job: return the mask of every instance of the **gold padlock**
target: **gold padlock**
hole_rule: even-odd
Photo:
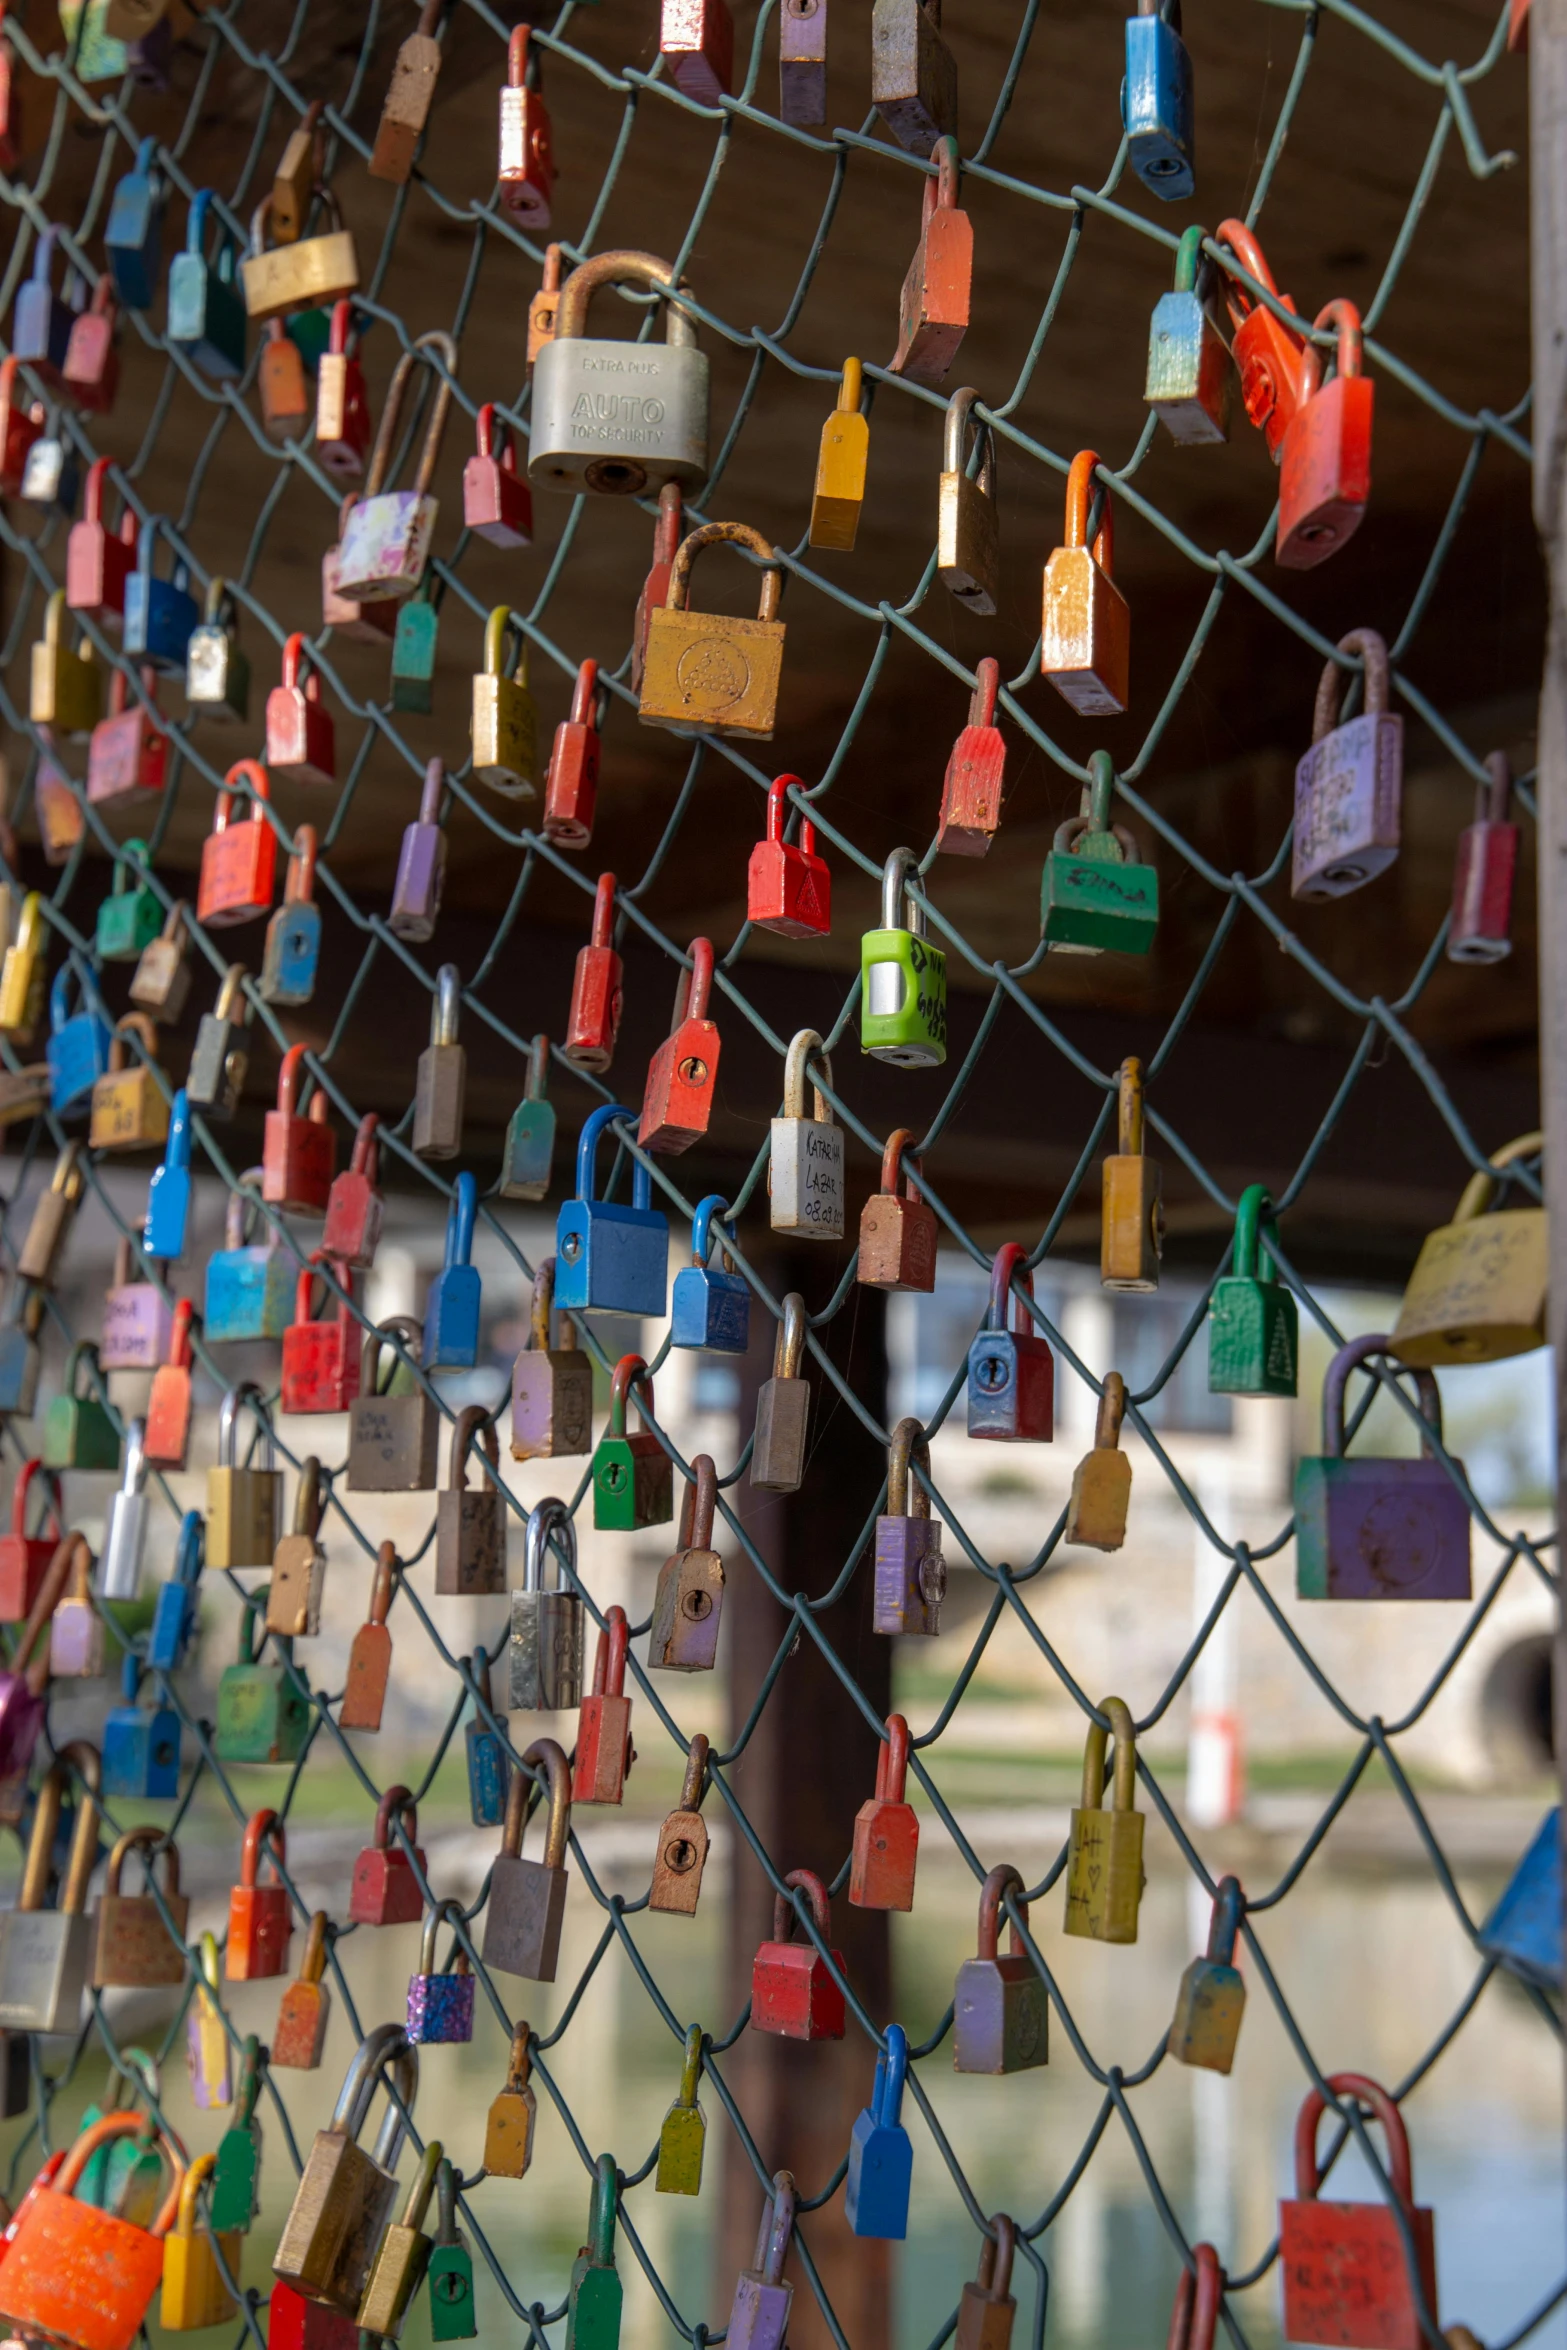
[[[1109,1290],[1145,1294],[1158,1288],[1164,1231],[1161,1166],[1144,1152],[1144,1081],[1141,1061],[1134,1056],[1123,1061],[1117,1073],[1117,1151],[1107,1156],[1103,1165],[1101,1251],[1101,1285]]]
[[[863,378],[862,362],[855,356],[845,359],[837,403],[822,427],[808,540],[812,548],[848,552],[854,547],[865,494],[868,464],[869,420],[860,412]]]
[[[273,179],[271,228],[278,245],[295,243],[303,234],[311,199],[320,175],[324,144],[319,125],[325,102],[318,98],[310,102],[301,120],[288,137]]]
[[[25,896],[15,938],[6,948],[0,972],[0,1031],[16,1039],[32,1032],[42,1014],[42,1002],[45,973],[45,943],[41,893],[34,891]]]
[[[994,614],[999,592],[999,512],[997,504],[994,436],[988,422],[972,418],[977,392],[964,386],[953,393],[946,414],[938,518],[938,573],[950,593],[977,615]],[[972,424],[982,452],[977,477],[970,479],[966,469],[966,441]]]
[[[1094,1447],[1075,1468],[1064,1535],[1065,1542],[1109,1551],[1119,1549],[1125,1541],[1132,1476],[1130,1460],[1118,1447],[1127,1398],[1123,1376],[1113,1370],[1106,1375],[1097,1414]]]
[[[1144,1816],[1134,1805],[1136,1760],[1135,1733],[1129,1709],[1119,1697],[1109,1697],[1098,1708],[1113,1729],[1115,1740],[1112,1809],[1102,1809],[1107,1731],[1100,1721],[1091,1724],[1086,1741],[1081,1806],[1072,1811],[1066,1894],[1065,1932],[1121,1945],[1136,1942],[1143,1877]]]
[[[1079,714],[1103,716],[1123,713],[1129,700],[1129,610],[1113,578],[1113,509],[1107,493],[1101,525],[1090,549],[1086,537],[1098,457],[1096,451],[1079,451],[1069,467],[1065,515],[1065,544],[1053,550],[1044,573],[1041,671]]]
[[[687,536],[674,557],[665,605],[651,612],[639,714],[640,720],[689,736],[705,731],[746,740],[771,740],[775,725],[786,625],[776,617],[782,594],[782,572],[765,537],[746,524],[721,521],[704,524]],[[690,611],[687,607],[691,570],[697,556],[707,547],[728,542],[746,547],[761,560],[765,572],[756,620]]]
[[[169,1105],[159,1085],[156,1068],[156,1029],[145,1012],[132,1012],[118,1022],[110,1045],[108,1071],[93,1082],[89,1147],[94,1150],[123,1151],[163,1147],[169,1135]],[[147,1060],[131,1067],[127,1036],[135,1036],[146,1051]]]
[[[336,224],[329,232],[270,247],[265,242],[276,199],[271,193],[262,200],[251,217],[251,254],[241,263],[241,279],[247,313],[253,320],[266,321],[297,309],[327,305],[356,291],[360,282],[357,254],[352,232],[343,228],[335,198],[326,189],[316,188]]]
[[[1503,1169],[1540,1151],[1544,1136],[1535,1132],[1512,1141],[1489,1159],[1490,1172],[1476,1172],[1465,1187],[1452,1222],[1427,1235],[1412,1273],[1390,1341],[1390,1350],[1411,1367],[1426,1368],[1493,1361],[1530,1351],[1544,1344],[1548,1272],[1547,1210],[1533,1206],[1486,1214]]]
[[[197,2199],[202,2187],[209,2184],[217,2162],[216,2153],[206,2152],[194,2158],[185,2173],[175,2224],[164,2238],[161,2323],[167,2330],[196,2330],[224,2324],[235,2316],[237,2305],[224,2280],[216,2255],[212,2230],[198,2224]],[[217,2238],[230,2274],[238,2280],[243,2250],[243,2234],[233,2229]]]
[[[62,1246],[82,1197],[85,1179],[80,1163],[81,1143],[72,1140],[60,1151],[48,1190],[40,1194],[18,1259],[17,1270],[21,1279],[44,1286],[52,1285]]]
[[[479,780],[507,797],[535,796],[536,758],[536,712],[528,681],[528,644],[508,605],[494,607],[486,624],[483,671],[474,674],[472,708],[473,771]],[[514,674],[506,667],[506,638],[509,631],[515,637]]]
[[[29,718],[34,725],[51,727],[57,734],[80,739],[90,736],[102,713],[102,676],[89,641],[77,652],[66,641],[66,592],[59,588],[50,595],[46,604],[43,638],[31,648]]]

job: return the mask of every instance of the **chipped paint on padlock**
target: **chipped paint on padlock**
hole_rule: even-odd
[[[1048,2062],[1048,2008],[1045,1983],[1021,1941],[1018,1922],[1011,1923],[1009,1949],[1005,1957],[998,1952],[1004,1899],[1010,1892],[1021,1926],[1028,1925],[1028,1905],[1023,1898],[1023,1880],[1016,1868],[1002,1863],[987,1874],[980,1894],[976,1957],[961,1964],[954,1987],[953,2069],[966,2073],[1001,2074],[1043,2066]]]
[[[1127,603],[1113,577],[1113,502],[1106,486],[1099,528],[1090,546],[1088,528],[1100,458],[1094,450],[1081,450],[1068,469],[1063,544],[1053,551],[1044,570],[1041,672],[1080,716],[1114,716],[1126,711],[1129,699],[1130,618]]]
[[[1211,1393],[1294,1397],[1299,1354],[1298,1315],[1294,1297],[1283,1283],[1267,1276],[1275,1270],[1262,1238],[1262,1226],[1273,1221],[1272,1199],[1263,1185],[1251,1185],[1243,1192],[1237,1210],[1231,1273],[1215,1282],[1209,1301],[1209,1389]]]
[[[588,1356],[579,1346],[552,1346],[556,1318],[553,1306],[556,1260],[552,1254],[539,1260],[534,1273],[529,1340],[514,1361],[512,1380],[511,1450],[513,1459],[566,1456],[588,1452],[591,1443],[592,1371]]]
[[[930,1495],[915,1469],[930,1477],[929,1446],[918,1419],[906,1416],[895,1425],[888,1448],[887,1511],[877,1516],[875,1533],[873,1630],[889,1635],[937,1637],[947,1580],[940,1521],[932,1517]]]
[[[918,1816],[905,1797],[910,1738],[906,1717],[897,1713],[887,1716],[885,1738],[878,1742],[875,1795],[860,1806],[854,1822],[848,1899],[852,1906],[876,1910],[912,1911],[919,1836]]]
[[[1183,2064],[1230,2074],[1246,1999],[1245,1983],[1235,1963],[1235,1945],[1246,1901],[1238,1879],[1229,1873],[1217,1883],[1205,1955],[1193,1959],[1183,1973],[1166,2044],[1170,2055]]]
[[[1528,1206],[1488,1213],[1508,1169],[1539,1154],[1544,1137],[1537,1131],[1508,1143],[1468,1180],[1451,1223],[1427,1234],[1412,1272],[1390,1340],[1404,1364],[1428,1368],[1498,1360],[1534,1350],[1545,1342],[1548,1254],[1547,1214],[1530,1193]]]
[[[545,1738],[528,1745],[511,1780],[500,1852],[493,1864],[481,1957],[485,1966],[532,1980],[554,1981],[569,1878],[565,1865],[571,1818],[570,1767],[559,1743]],[[548,1821],[543,1862],[532,1862],[521,1855],[527,1805],[536,1772],[543,1775],[548,1785]]]
[[[1203,255],[1204,230],[1196,224],[1184,230],[1177,251],[1173,290],[1160,297],[1151,318],[1144,398],[1180,447],[1223,443],[1228,437],[1234,376],[1229,351],[1213,313],[1213,269]]]
[[[859,1223],[857,1280],[860,1284],[889,1290],[927,1293],[934,1290],[938,1235],[934,1211],[917,1193],[921,1162],[912,1150],[913,1132],[900,1126],[889,1135],[883,1152],[880,1189],[866,1200]],[[898,1190],[900,1161],[907,1152],[901,1197]]]
[[[1293,1494],[1296,1548],[1296,1591],[1298,1599],[1464,1601],[1471,1597],[1471,1523],[1462,1462],[1453,1461],[1457,1482],[1431,1447],[1443,1445],[1441,1400],[1433,1372],[1424,1366],[1413,1371],[1421,1423],[1421,1453],[1417,1459],[1346,1458],[1346,1386],[1351,1371],[1381,1359],[1393,1375],[1401,1369],[1388,1336],[1372,1332],[1353,1340],[1335,1352],[1324,1383],[1322,1402],[1323,1455],[1302,1457],[1296,1464]]]
[[[534,363],[528,476],[532,484],[565,493],[645,494],[672,480],[694,489],[708,472],[709,364],[668,264],[652,254],[617,248],[597,255],[571,272],[559,293],[553,334],[537,351]],[[628,284],[663,299],[665,341],[635,344],[585,336],[591,295],[603,286]]]
[[[648,1899],[650,1908],[666,1913],[690,1916],[696,1913],[710,1843],[709,1834],[699,1808],[706,1790],[710,1751],[707,1737],[699,1732],[691,1740],[686,1761],[679,1807],[667,1815],[660,1830]]]
[[[969,325],[973,263],[973,228],[968,216],[959,206],[960,160],[955,137],[939,136],[932,151],[938,169],[923,182],[921,234],[900,293],[898,345],[887,371],[928,387],[938,386],[947,375]]]
[[[986,855],[1000,823],[1005,770],[1005,742],[994,719],[1001,682],[999,664],[991,655],[978,661],[967,723],[955,740],[944,775],[936,842],[937,852],[974,857]]]
[[[1313,344],[1305,347],[1301,380],[1306,396],[1285,435],[1281,455],[1275,560],[1284,568],[1310,569],[1340,549],[1361,526],[1370,492],[1374,384],[1363,372],[1361,315],[1355,304],[1340,298],[1329,303],[1314,319],[1314,331],[1337,332],[1336,374],[1319,390],[1321,359]]]
[[[632,1702],[623,1691],[630,1629],[624,1609],[612,1604],[606,1611],[597,1644],[592,1688],[581,1697],[571,1789],[573,1804],[621,1804],[625,1780],[635,1759],[630,1727]]]
[[[1135,1807],[1136,1745],[1132,1717],[1123,1700],[1109,1696],[1098,1709],[1104,1720],[1091,1721],[1086,1740],[1081,1804],[1072,1811],[1066,1878],[1065,1932],[1116,1944],[1136,1942],[1139,1906],[1145,1879],[1143,1868],[1144,1815]],[[1106,1744],[1111,1730],[1114,1735],[1114,1774],[1111,1809],[1103,1806]]]
[[[1346,2072],[1328,2076],[1325,2084],[1332,2097],[1367,2106],[1382,2125],[1387,2145],[1386,2171],[1399,2216],[1381,2195],[1371,2203],[1330,2203],[1321,2199],[1315,2140],[1328,2101],[1317,2087],[1308,2091],[1297,2118],[1294,2148],[1296,2197],[1280,2200],[1279,2253],[1283,2292],[1283,2332],[1291,2342],[1329,2345],[1331,2350],[1420,2350],[1425,2339],[1416,2294],[1430,2313],[1438,2308],[1432,2211],[1414,2204],[1408,2136],[1397,2103],[1382,2087],[1362,2075]],[[1416,2275],[1411,2277],[1405,2233],[1413,2243]]]
[[[988,1305],[981,1328],[970,1345],[967,1366],[967,1433],[970,1438],[1012,1442],[1051,1442],[1054,1434],[1054,1359],[1047,1341],[1036,1332],[1027,1308],[1033,1302],[1033,1277],[1022,1244],[1006,1242],[993,1259]]]
[[[677,1548],[658,1571],[649,1636],[648,1666],[683,1672],[711,1670],[715,1664],[725,1585],[724,1565],[712,1538],[717,1495],[716,1471],[711,1457],[705,1453],[694,1456],[682,1506],[682,1515]]]
[[[787,625],[778,617],[783,591],[783,571],[767,538],[746,523],[714,521],[699,526],[684,539],[674,559],[664,605],[651,612],[638,714],[641,721],[690,737],[708,730],[722,737],[748,741],[771,741],[776,721]],[[759,562],[763,575],[756,619],[706,613],[689,608],[690,573],[699,553],[722,543],[744,547]]]

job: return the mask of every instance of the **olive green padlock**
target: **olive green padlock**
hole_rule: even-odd
[[[132,867],[133,859],[145,870],[150,862],[146,841],[129,838],[117,852],[112,891],[98,906],[95,947],[104,961],[137,961],[146,947],[162,933],[165,909],[151,885],[135,882]]]
[[[660,2134],[655,2185],[656,2192],[696,2195],[700,2192],[705,2144],[706,2121],[697,2093],[702,2064],[702,2025],[693,2023],[688,2029],[679,2097],[668,2110]]]
[[[882,927],[861,937],[861,1051],[900,1067],[934,1067],[945,1061],[947,1045],[947,985],[945,953],[926,940],[924,912],[907,898],[907,877],[919,864],[911,849],[899,848],[890,853],[883,868]]]
[[[100,1395],[93,1390],[101,1385],[97,1347],[81,1341],[73,1347],[67,1360],[61,1393],[52,1399],[45,1414],[40,1456],[45,1469],[115,1470],[120,1466],[120,1436]],[[85,1393],[81,1392],[83,1365],[87,1366],[89,1384]]]
[[[1298,1317],[1294,1297],[1282,1283],[1263,1276],[1260,1261],[1260,1221],[1272,1213],[1270,1197],[1262,1185],[1251,1185],[1243,1192],[1237,1212],[1231,1274],[1216,1281],[1209,1304],[1209,1391],[1215,1393],[1293,1397],[1297,1393]],[[1266,1259],[1268,1272],[1273,1270],[1271,1257]]]
[[[1052,850],[1046,858],[1041,887],[1041,935],[1052,952],[1146,954],[1153,944],[1159,921],[1157,869],[1138,860],[1136,839],[1125,826],[1111,824],[1110,813],[1116,773],[1109,753],[1095,750],[1089,761],[1090,779],[1084,789],[1080,814],[1057,829]]]
[[[312,1710],[302,1688],[296,1684],[292,1669],[292,1640],[273,1635],[280,1662],[264,1665],[257,1658],[257,1627],[265,1621],[270,1585],[262,1585],[247,1595],[240,1630],[238,1660],[224,1669],[218,1685],[214,1753],[221,1762],[257,1764],[292,1764],[304,1749]]]
[[[1067,1879],[1065,1932],[1121,1945],[1136,1942],[1142,1888],[1144,1816],[1134,1805],[1136,1760],[1135,1733],[1129,1709],[1119,1697],[1109,1697],[1099,1709],[1113,1728],[1115,1741],[1112,1809],[1102,1808],[1107,1731],[1100,1721],[1091,1724],[1086,1741],[1081,1806],[1072,1811]]]

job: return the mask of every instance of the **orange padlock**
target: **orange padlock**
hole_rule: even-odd
[[[242,759],[229,769],[217,801],[212,832],[203,843],[197,906],[198,921],[207,926],[231,926],[266,914],[272,906],[276,875],[277,839],[269,817],[270,787],[265,769],[256,759]],[[233,823],[234,796],[243,785],[253,797],[249,822]]]
[[[1306,339],[1231,276],[1226,285],[1226,304],[1234,332],[1232,354],[1240,376],[1243,401],[1251,424],[1264,433],[1267,447],[1276,464],[1280,461],[1285,435],[1312,387],[1305,380]],[[1227,245],[1247,271],[1292,314],[1296,308],[1289,295],[1278,295],[1271,271],[1257,237],[1243,222],[1233,218],[1220,222],[1216,242]]]
[[[947,375],[969,324],[973,255],[973,229],[967,214],[958,207],[959,167],[957,141],[950,134],[937,140],[934,153],[938,173],[924,182],[921,238],[900,293],[900,340],[888,370],[930,387],[939,384]]]
[[[171,2174],[171,2187],[147,2230],[77,2198],[74,2191],[93,2153],[113,2139],[144,2130],[145,2117],[137,2111],[107,2113],[77,2138],[53,2181],[28,2203],[0,2267],[0,2308],[16,2330],[84,2350],[129,2350],[163,2280],[163,2240],[176,2218],[185,2167],[170,2138],[161,2135],[155,2143]]]
[[[1338,345],[1335,376],[1319,390],[1320,357],[1309,345],[1303,355],[1303,377],[1309,393],[1285,434],[1282,454],[1275,557],[1281,567],[1303,569],[1315,566],[1343,546],[1359,527],[1370,495],[1374,385],[1363,373],[1361,313],[1351,301],[1331,301],[1313,321],[1316,329],[1337,331]]]

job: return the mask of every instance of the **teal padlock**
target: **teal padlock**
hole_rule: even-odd
[[[556,1128],[556,1110],[546,1097],[549,1045],[548,1036],[539,1033],[532,1041],[530,1066],[524,1098],[513,1114],[506,1133],[499,1190],[502,1197],[531,1200],[544,1199],[550,1187]]]
[[[471,2339],[477,2337],[473,2260],[456,2222],[456,2181],[451,2163],[443,2157],[437,2174],[438,2230],[427,2268],[430,2327],[434,2342]]]
[[[434,681],[438,641],[439,613],[431,592],[435,574],[429,570],[420,593],[398,607],[391,667],[393,709],[424,715],[433,711]]]
[[[595,1529],[632,1532],[673,1519],[673,1472],[671,1460],[650,1427],[631,1433],[627,1430],[628,1404],[633,1386],[643,1387],[646,1414],[651,1421],[654,1410],[653,1386],[642,1357],[629,1354],[621,1358],[612,1375],[608,1424],[593,1455],[591,1467]]]
[[[132,869],[133,860],[145,871],[149,861],[147,842],[135,838],[125,841],[117,853],[111,894],[100,903],[97,914],[95,940],[98,956],[105,961],[138,961],[145,947],[162,933],[165,909],[149,883],[135,881]]]
[[[205,252],[206,232],[216,201],[211,189],[197,191],[189,212],[186,248],[172,261],[169,278],[166,339],[185,350],[192,364],[209,377],[219,380],[237,378],[244,373],[247,324],[245,305],[235,283],[237,246],[225,223],[218,221],[219,250],[215,263],[209,262]]]
[[[1295,1298],[1281,1282],[1264,1276],[1259,1261],[1272,1273],[1272,1258],[1265,1258],[1260,1239],[1261,1220],[1272,1215],[1271,1197],[1262,1185],[1251,1185],[1243,1192],[1237,1212],[1231,1274],[1216,1281],[1209,1304],[1209,1389],[1212,1393],[1294,1397],[1297,1391],[1298,1319]]]
[[[1041,936],[1052,951],[1092,954],[1109,952],[1147,954],[1158,929],[1158,877],[1155,867],[1138,861],[1136,840],[1125,826],[1112,825],[1110,813],[1115,781],[1114,765],[1109,752],[1097,751],[1090,756],[1090,781],[1084,788],[1080,814],[1057,829],[1051,853],[1046,858],[1041,887]]]
[[[597,2158],[590,2208],[589,2241],[573,2264],[569,2294],[566,2350],[618,2350],[623,2291],[614,2260],[617,2184],[615,2158],[606,2152]]]
[[[861,937],[861,1044],[863,1053],[901,1067],[931,1067],[945,1062],[947,1046],[947,977],[945,952],[927,941],[923,910],[908,897],[907,881],[919,862],[909,848],[897,848],[885,860],[882,890],[882,927]]]
[[[121,1438],[98,1391],[103,1383],[96,1345],[78,1341],[67,1359],[61,1393],[52,1399],[45,1414],[40,1454],[45,1469],[117,1470],[120,1466]],[[84,1366],[90,1383],[85,1393],[80,1392]]]
[[[223,1669],[218,1686],[214,1753],[219,1761],[252,1764],[292,1764],[302,1752],[310,1726],[311,1706],[291,1673],[292,1640],[273,1634],[280,1662],[265,1665],[257,1660],[257,1623],[265,1620],[269,1589],[266,1583],[247,1595],[240,1628],[238,1660]]]
[[[313,378],[317,375],[320,361],[330,347],[332,307],[317,305],[288,314],[284,321],[284,332],[299,351],[309,375]]]

